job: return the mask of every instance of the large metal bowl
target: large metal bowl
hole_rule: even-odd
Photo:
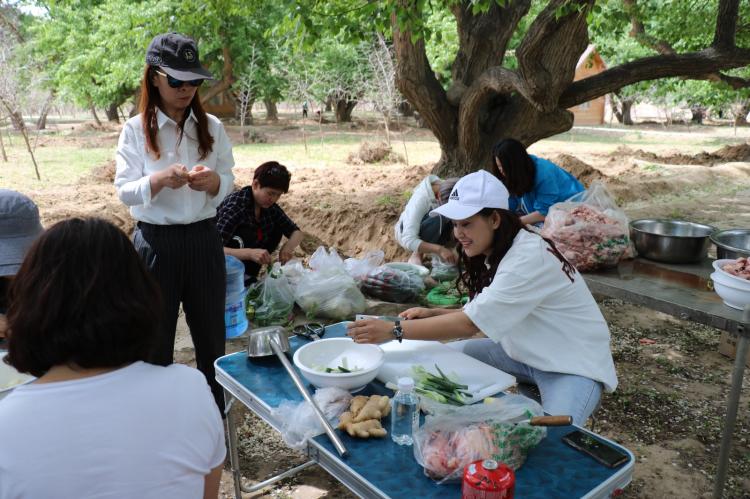
[[[651,260],[667,263],[691,263],[699,261],[705,257],[710,243],[709,236],[716,230],[713,226],[686,221],[662,219],[641,219],[630,222],[630,228],[631,238],[639,255]]]
[[[750,257],[750,229],[731,229],[716,232],[710,236],[711,241],[716,245],[717,251],[717,259],[736,259],[742,257]]]

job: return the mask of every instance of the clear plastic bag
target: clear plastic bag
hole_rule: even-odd
[[[314,270],[303,274],[295,290],[295,300],[309,317],[317,317],[341,320],[352,318],[355,314],[364,312],[366,305],[366,301],[356,282],[346,271],[344,264],[335,249],[327,251],[321,246],[315,252],[311,258],[310,265]]]
[[[272,412],[273,417],[281,422],[282,439],[290,447],[297,450],[304,450],[307,440],[321,434],[325,431],[310,404],[305,401],[300,403],[288,401],[284,401]],[[348,409],[352,396],[348,391],[338,388],[331,387],[318,389],[312,397],[329,422],[335,427],[339,416]]]
[[[361,287],[362,291],[369,296],[385,301],[395,303],[415,303],[425,288],[424,282],[419,275],[409,273],[383,265],[370,271],[362,282]]]
[[[259,304],[256,305],[252,321],[255,326],[285,325],[293,319],[293,310],[295,299],[293,290],[278,261],[266,275],[263,282],[260,297]]]
[[[434,280],[439,282],[454,281],[458,278],[458,267],[443,260],[437,255],[433,254],[431,258],[431,270],[430,275]]]
[[[362,259],[348,258],[343,262],[347,273],[357,281],[360,282],[364,279],[371,270],[381,265],[384,260],[384,252],[381,250],[374,250],[368,252]]]
[[[293,291],[296,287],[304,274],[310,271],[304,268],[303,264],[298,260],[292,259],[282,266],[282,270],[284,274],[287,278]]]
[[[520,468],[529,452],[546,436],[546,428],[514,423],[519,421],[543,414],[542,407],[534,401],[519,395],[505,395],[488,404],[479,404],[460,407],[444,406],[434,415],[428,416],[424,425],[418,429],[414,436],[414,454],[417,461],[424,469],[426,475],[440,482],[460,480],[464,466],[479,459],[493,459],[506,464],[514,470]]]
[[[560,252],[580,271],[588,271],[615,266],[621,259],[632,258],[634,254],[629,234],[629,222],[627,216],[617,205],[605,187],[601,182],[593,182],[589,189],[580,193],[561,203],[554,204],[547,214],[541,234],[553,241]]]

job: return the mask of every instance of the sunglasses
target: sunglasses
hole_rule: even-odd
[[[182,87],[183,83],[193,87],[199,87],[205,79],[198,79],[186,81],[179,80],[163,72],[156,70],[158,71],[154,71],[159,75],[166,77],[168,85],[172,88],[176,89]]]

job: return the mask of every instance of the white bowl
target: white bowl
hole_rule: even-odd
[[[743,310],[746,305],[750,304],[750,286],[744,286],[733,279],[732,276],[724,272],[722,273],[717,271],[711,274],[715,292],[720,296],[725,304],[732,308]]]
[[[725,271],[722,267],[730,263],[736,262],[736,259],[719,259],[712,262],[714,269],[720,273],[720,275],[726,276],[740,283],[750,289],[750,280],[742,278]]]
[[[0,400],[6,396],[16,387],[30,382],[37,378],[30,375],[20,373],[14,368],[6,364],[3,359],[8,354],[4,352],[0,354]]]
[[[380,368],[384,361],[384,352],[379,346],[370,344],[359,344],[348,338],[328,338],[314,341],[299,348],[293,356],[293,362],[300,370],[304,378],[317,388],[331,387],[338,387],[352,392],[359,391],[376,377]],[[361,369],[351,373],[331,373],[321,372],[315,367],[329,367],[333,368],[343,365],[345,356],[349,368],[355,367]]]

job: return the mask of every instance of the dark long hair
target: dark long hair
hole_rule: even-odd
[[[500,217],[500,226],[494,231],[492,243],[492,251],[489,256],[482,254],[469,257],[459,245],[459,276],[456,284],[462,289],[468,292],[472,299],[486,287],[490,285],[496,273],[499,264],[511,247],[515,238],[522,229],[531,232],[521,221],[518,215],[508,210],[492,208],[485,208],[478,212],[480,216],[488,218],[496,211]],[[548,251],[558,258],[563,265],[563,270],[572,282],[575,269],[559,251],[550,239],[540,236],[549,246]]]
[[[7,315],[9,335],[8,352],[5,361],[20,371],[40,377],[55,365],[75,365],[85,368],[117,367],[140,360],[146,360],[156,338],[162,311],[160,290],[139,257],[126,234],[106,220],[92,218],[74,218],[59,222],[42,234],[31,247],[10,287],[10,302]]]
[[[160,150],[158,140],[158,125],[156,108],[161,105],[161,98],[157,87],[152,84],[152,78],[156,76],[156,67],[146,64],[141,84],[139,111],[142,115],[142,124],[146,142],[146,151],[152,154],[156,159],[160,159]],[[197,120],[198,148],[200,159],[204,159],[212,150],[214,139],[210,134],[208,128],[208,117],[201,103],[199,94],[197,90],[189,106]],[[181,141],[184,125],[189,116],[187,109],[179,125]]]
[[[532,159],[528,154],[523,144],[515,139],[510,138],[499,141],[492,149],[492,163],[490,172],[503,182],[510,193],[519,197],[531,191],[535,185],[536,168]],[[501,173],[495,161],[499,160],[505,173]]]

